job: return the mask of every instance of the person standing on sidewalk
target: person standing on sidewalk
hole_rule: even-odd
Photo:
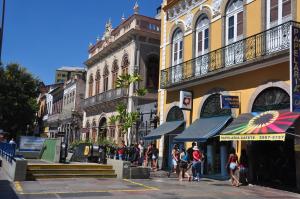
[[[193,147],[197,145],[196,142],[192,142],[192,146],[191,147],[187,149],[188,158],[190,159],[188,159],[189,165],[188,172],[192,171],[191,172],[194,179],[196,176],[194,169],[192,166],[193,158]]]
[[[173,172],[176,173],[178,176],[179,172],[179,169],[178,165],[179,159],[179,148],[178,144],[175,144],[172,150],[172,156]]]
[[[194,169],[196,176],[193,180],[196,181],[200,181],[201,165],[202,155],[198,147],[196,146],[194,146],[193,149],[194,150],[193,153],[193,164],[192,166]]]
[[[185,150],[183,146],[180,151],[180,156],[179,160],[180,158],[179,165],[180,170],[179,177],[179,181],[181,181],[187,176],[189,181],[191,181],[191,177],[189,173],[187,171],[189,166],[188,159],[189,159],[188,156],[187,152]]]
[[[159,151],[155,144],[153,142],[152,147],[152,167],[153,171],[157,171],[158,159]]]
[[[237,156],[234,148],[233,147],[230,151],[230,154],[228,160],[226,169],[227,168],[229,168],[231,178],[231,182],[233,186],[237,186],[237,188],[240,184],[240,183],[237,176],[236,175],[236,174],[238,170],[238,156]]]

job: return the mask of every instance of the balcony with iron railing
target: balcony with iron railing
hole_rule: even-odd
[[[84,109],[86,109],[86,108],[98,105],[103,104],[106,102],[113,101],[127,96],[127,89],[121,88],[117,88],[119,89],[112,89],[105,92],[100,93],[96,95],[85,99],[82,104]]]
[[[291,21],[285,23],[269,29],[255,35],[248,37],[226,46],[195,58],[171,67],[161,70],[161,76],[160,87],[164,89],[173,88],[181,85],[199,80],[212,75],[218,75],[219,72],[228,71],[233,68],[238,68],[239,66],[246,65],[249,63],[257,62],[268,57],[272,57],[285,52],[288,54],[290,46],[290,26],[295,26],[300,27],[300,23]]]

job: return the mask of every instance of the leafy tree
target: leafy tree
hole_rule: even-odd
[[[39,80],[31,74],[24,68],[17,64],[9,64],[5,67],[0,65],[0,126],[3,130],[11,133],[15,136],[16,134],[21,132],[25,133],[28,124],[32,126],[35,118],[35,114],[37,110],[37,101]]]
[[[139,114],[138,112],[128,112],[126,103],[119,103],[116,107],[116,109],[117,115],[114,115],[109,118],[109,123],[110,125],[114,125],[118,124],[119,128],[119,129],[123,135],[127,133],[129,130],[135,123],[138,120]],[[120,75],[117,79],[116,83],[116,87],[126,89],[127,94],[129,93],[129,89],[130,85],[135,84],[142,81],[142,78],[137,74],[129,75],[131,74],[123,74],[125,75]],[[138,96],[143,96],[147,93],[147,89],[143,88],[139,88],[139,89],[134,90],[134,94]]]

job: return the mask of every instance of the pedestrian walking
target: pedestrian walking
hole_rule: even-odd
[[[189,148],[187,150],[189,161],[188,159],[189,163],[189,167],[188,172],[191,172],[194,179],[196,176],[193,166],[192,168],[193,158],[193,147],[197,145],[196,142],[192,142],[192,146]]]
[[[157,171],[158,161],[159,150],[158,149],[155,144],[152,144],[152,167],[153,171]]]
[[[186,177],[188,177],[188,180],[191,181],[191,176],[186,172],[188,168],[189,165],[188,160],[188,155],[183,146],[180,151],[179,162],[179,170],[180,168],[179,177],[179,181],[184,181],[182,180]]]
[[[152,166],[152,146],[153,145],[149,144],[146,151],[145,156],[145,167],[148,167],[149,163],[151,168]]]
[[[143,164],[145,156],[145,152],[144,145],[143,141],[140,141],[138,146],[139,150],[139,160],[138,165],[141,166]]]
[[[230,151],[230,155],[229,155],[227,164],[227,168],[229,168],[230,175],[231,179],[231,182],[233,186],[237,186],[237,188],[240,184],[240,183],[237,176],[236,175],[236,174],[238,170],[238,156],[237,156],[234,148],[233,147]]]
[[[124,141],[122,140],[119,148],[117,152],[118,154],[119,160],[124,160],[125,159],[126,151],[126,146]]]
[[[242,182],[247,185],[248,183],[249,185],[248,178],[248,157],[245,149],[244,148],[241,152],[241,154],[239,164],[240,180],[240,182]]]
[[[198,147],[199,146],[194,146],[193,149],[193,164],[192,166],[195,172],[196,176],[193,180],[196,181],[200,181],[201,167],[201,163],[202,155]]]
[[[16,141],[15,143],[14,138],[11,138],[11,141],[10,139],[9,144],[16,144]]]
[[[178,176],[179,172],[179,168],[178,166],[179,158],[179,153],[180,155],[179,150],[179,148],[178,144],[175,144],[172,150],[172,158],[173,172],[177,174]]]

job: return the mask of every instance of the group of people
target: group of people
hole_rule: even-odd
[[[128,147],[129,146],[126,146],[124,141],[122,141],[120,145],[118,147],[114,147],[112,146],[108,147],[107,154],[108,158],[114,159],[115,158],[120,160],[129,161],[134,165],[137,166],[142,166],[150,167],[154,170],[157,170],[158,166],[158,159],[159,151],[155,144],[153,143],[147,145],[149,146],[145,147],[144,148],[144,144],[141,140],[138,144],[132,144]]]
[[[187,177],[189,181],[200,181],[201,175],[203,175],[203,169],[205,158],[205,154],[201,151],[200,150],[195,142],[193,142],[191,147],[186,150],[183,146],[181,147],[180,148],[178,144],[175,144],[172,150],[172,156],[173,172],[177,174],[180,181]]]
[[[173,166],[172,171],[177,174],[179,180],[182,181],[185,177],[190,181],[200,181],[201,177],[204,173],[204,169],[205,155],[203,151],[202,152],[194,141],[191,147],[186,150],[183,146],[181,147],[177,144],[175,144],[172,150],[172,162]],[[248,185],[248,158],[246,152],[246,150],[242,150],[241,155],[239,160],[234,148],[232,148],[228,157],[228,161],[226,167],[230,176],[232,185],[237,187],[243,184],[239,181],[241,180]]]

